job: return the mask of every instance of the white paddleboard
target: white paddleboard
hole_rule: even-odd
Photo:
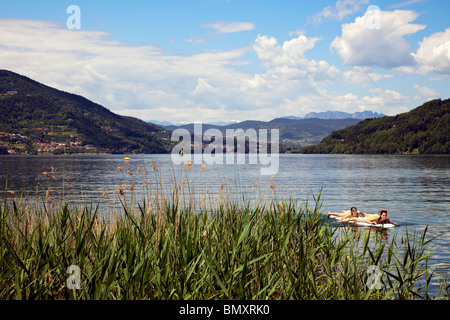
[[[374,227],[381,228],[392,228],[396,227],[396,225],[388,223],[386,224],[376,224],[374,225],[369,223],[356,221],[346,221],[346,219],[345,219],[341,222],[344,223],[348,223],[353,225],[362,226]],[[330,215],[329,217],[337,220],[341,219],[341,217],[333,215]]]

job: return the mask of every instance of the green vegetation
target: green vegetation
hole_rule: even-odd
[[[3,144],[7,147],[23,153],[51,152],[56,151],[60,153],[78,152],[139,153],[167,153],[169,149],[169,132],[155,125],[150,124],[138,119],[118,115],[99,105],[80,96],[64,92],[44,85],[28,78],[6,70],[0,70],[0,129],[2,133],[14,134],[14,136],[0,137]]]
[[[301,152],[310,153],[334,153],[375,154],[450,154],[450,99],[444,100],[439,99],[430,101],[408,112],[394,116],[386,116],[381,118],[371,119],[367,119],[354,126],[333,132],[318,145],[304,148]]]
[[[45,196],[21,197],[9,192],[0,205],[0,299],[253,299],[449,299],[449,288],[446,281],[441,282],[441,291],[433,297],[429,297],[428,286],[433,276],[427,265],[427,258],[431,251],[426,236],[407,235],[399,242],[394,237],[389,244],[376,232],[352,232],[351,229],[334,227],[322,218],[320,195],[311,206],[306,203],[298,204],[292,201],[277,201],[275,195],[268,202],[251,205],[237,193],[234,201],[231,192],[239,190],[220,186],[220,193],[215,196],[206,191],[193,190],[184,178],[189,176],[173,177],[171,184],[161,180],[156,167],[152,165],[155,181],[145,174],[142,187],[148,194],[140,201],[136,201],[132,186],[124,184],[116,186],[115,199],[120,201],[120,209],[103,212],[100,205],[70,201],[56,202],[49,188]],[[68,289],[68,269],[72,264],[81,270],[79,289]],[[376,280],[368,270],[374,264],[382,272]],[[109,197],[107,190],[99,189],[105,197]],[[275,183],[269,188],[275,191]]]

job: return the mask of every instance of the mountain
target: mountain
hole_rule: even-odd
[[[162,121],[154,120],[145,121],[148,123],[154,124],[158,126],[170,126],[174,125],[174,124],[168,121]]]
[[[165,127],[169,128],[169,127],[173,130],[184,125],[188,125],[185,123],[172,123],[168,121],[149,120],[146,122],[150,123],[158,125],[158,126]],[[236,123],[237,123],[241,122],[236,120],[232,120],[230,121],[220,121],[208,123],[206,124],[210,124],[216,126],[223,126]]]
[[[69,93],[55,89],[13,72],[5,70],[0,70],[0,132],[0,146],[3,150],[8,149],[12,152],[32,153],[43,152],[65,153],[69,152],[146,153],[165,153],[169,151],[170,135],[166,130],[160,127],[135,118],[117,115],[104,107],[81,96]]]
[[[309,119],[293,119],[277,118],[267,122],[265,121],[248,120],[236,123],[225,125],[202,124],[202,131],[204,132],[209,129],[219,129],[225,137],[227,128],[235,130],[240,129],[247,130],[251,128],[256,130],[263,129],[271,130],[272,129],[279,129],[279,135],[282,143],[287,144],[299,144],[303,145],[318,144],[322,139],[335,130],[344,128],[357,123],[362,120],[356,119],[333,119],[325,120],[313,118]],[[173,131],[180,128],[187,129],[192,135],[194,132],[194,123],[178,126],[163,126],[163,128]]]
[[[297,120],[301,120],[305,118],[303,118],[295,116],[285,116],[280,118],[284,119]]]
[[[220,126],[224,126],[232,124],[240,123],[242,121],[233,120],[229,121],[222,121],[212,122],[208,124]]]
[[[340,130],[334,131],[319,144],[315,146],[310,146],[303,149],[304,153],[337,153],[398,154],[406,154],[410,153],[419,154],[450,154],[450,99],[444,100],[437,99],[427,102],[411,111],[394,116],[387,116],[380,118],[365,120],[353,126]]]
[[[304,116],[305,119],[311,118],[328,119],[342,119],[351,118],[365,120],[363,119],[374,118],[382,117],[385,115],[376,112],[370,111],[366,111],[360,112],[350,113],[339,111],[327,111],[323,112],[311,112]]]

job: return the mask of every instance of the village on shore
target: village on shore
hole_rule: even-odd
[[[57,141],[43,142],[38,139],[30,139],[28,136],[18,133],[0,132],[0,154],[44,154],[83,153],[97,153],[101,150],[94,146],[89,144],[84,145],[78,141],[73,141],[55,142]],[[35,128],[36,131],[40,131],[47,132],[51,130],[48,128]],[[76,137],[69,135],[70,140],[72,140]]]

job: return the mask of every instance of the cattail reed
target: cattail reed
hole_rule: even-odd
[[[433,276],[426,264],[431,251],[425,235],[409,235],[400,240],[393,237],[391,244],[381,240],[379,233],[339,228],[332,225],[323,217],[320,193],[312,202],[278,201],[275,196],[276,185],[273,177],[267,189],[272,195],[265,200],[250,202],[238,193],[238,185],[226,185],[238,179],[231,179],[214,187],[215,194],[207,187],[199,191],[190,184],[188,172],[192,167],[183,164],[180,176],[174,176],[172,181],[164,181],[155,164],[151,163],[151,174],[145,170],[142,176],[138,170],[132,179],[142,178],[141,182],[133,180],[131,184],[117,182],[114,193],[110,196],[105,188],[96,188],[104,197],[98,202],[79,204],[69,201],[61,201],[50,211],[40,198],[20,197],[7,192],[0,206],[0,299],[235,299],[239,300],[290,299],[449,299],[448,279],[439,279],[441,290],[432,298],[427,288]],[[80,289],[72,290],[67,286],[67,268],[74,265],[81,269]],[[380,269],[380,285],[369,289],[370,277],[367,271],[370,265]],[[113,201],[112,197],[121,204],[117,210],[101,211],[102,201]],[[145,188],[146,193],[140,200],[133,196],[135,182]],[[55,196],[49,188],[44,199],[55,202]],[[254,186],[255,192],[261,192],[262,184],[258,179]]]

